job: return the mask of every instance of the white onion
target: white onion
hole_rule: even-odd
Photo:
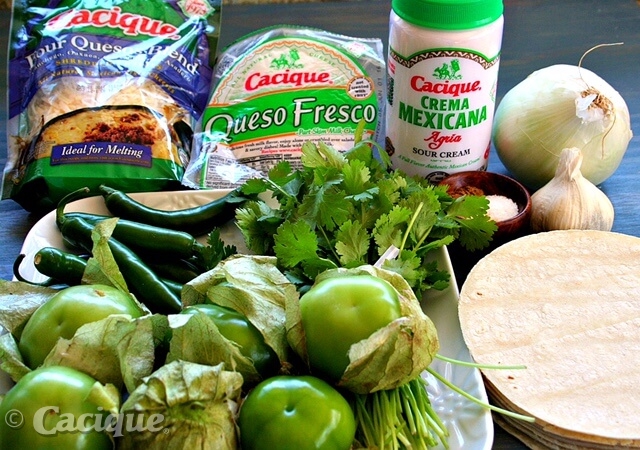
[[[500,160],[517,180],[534,190],[544,185],[553,178],[562,149],[575,146],[581,150],[584,157],[581,170],[584,177],[597,186],[612,175],[620,164],[632,136],[628,106],[619,93],[598,75],[582,67],[567,65],[553,65],[534,72],[507,93],[497,107],[493,127],[493,142]]]

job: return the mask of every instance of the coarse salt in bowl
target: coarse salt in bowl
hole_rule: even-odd
[[[497,195],[485,195],[489,202],[489,209],[488,207],[487,215],[497,222],[502,222],[518,215],[519,211],[517,203],[510,198],[502,195]]]
[[[529,224],[531,213],[531,198],[527,189],[520,183],[511,177],[493,172],[479,171],[465,171],[450,175],[442,180],[439,184],[448,186],[448,190],[451,195],[456,196],[460,194],[485,195],[489,201],[489,209],[486,213],[497,222],[498,228],[493,237],[494,244],[500,244],[526,234],[530,231]]]

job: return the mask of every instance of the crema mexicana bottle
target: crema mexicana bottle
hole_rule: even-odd
[[[386,150],[390,155],[393,166],[411,175],[418,175],[436,183],[451,173],[470,170],[486,170],[490,151],[491,130],[495,106],[499,63],[503,28],[503,0],[393,0],[390,18],[386,118]]]

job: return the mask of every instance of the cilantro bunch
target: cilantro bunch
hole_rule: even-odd
[[[447,189],[391,169],[388,156],[384,152],[374,155],[374,142],[361,140],[357,137],[353,148],[343,153],[323,143],[306,142],[302,147],[301,168],[294,170],[286,160],[274,167],[265,177],[248,180],[240,189],[247,195],[263,194],[259,198],[272,197],[268,200],[251,200],[236,211],[236,221],[250,250],[259,254],[276,255],[279,267],[299,287],[312,284],[317,274],[325,270],[338,267],[351,268],[366,264],[377,265],[402,275],[418,295],[429,288],[444,289],[449,283],[449,273],[441,270],[428,255],[430,251],[457,241],[470,252],[487,246],[498,226],[487,216],[488,200],[483,196],[465,196],[454,198],[447,193]],[[396,251],[397,257],[380,259],[391,249]]]

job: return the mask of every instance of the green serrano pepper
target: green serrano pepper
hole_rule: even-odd
[[[151,261],[147,259],[143,259],[150,268],[162,278],[181,283],[187,283],[204,272],[189,262],[183,259],[177,260],[159,260]]]
[[[114,216],[151,225],[184,231],[195,236],[206,234],[234,218],[236,209],[248,198],[241,195],[239,190],[234,190],[220,198],[196,207],[169,211],[152,208],[137,201],[124,192],[102,185],[98,188],[105,201],[106,207]]]
[[[162,281],[168,288],[170,290],[178,297],[180,297],[182,292],[183,284],[179,282],[172,280],[164,278],[161,278]]]
[[[180,312],[182,306],[180,299],[131,249],[113,238],[109,238],[108,244],[118,267],[129,287],[139,300],[155,313],[167,314]],[[92,233],[94,226],[83,218],[76,216],[65,217],[64,208],[66,203],[76,198],[80,191],[70,194],[61,201],[56,210],[56,223],[65,241],[72,243],[76,246],[90,252],[93,250]],[[86,193],[87,189],[81,191]]]
[[[109,238],[109,246],[115,261],[125,280],[138,299],[146,305],[152,312],[165,314],[178,312],[182,309],[180,299],[138,256],[137,254],[114,238]],[[91,250],[92,245],[91,234],[94,226],[80,218],[71,218],[67,221],[63,221],[62,233],[67,236],[71,235],[77,242],[84,241],[86,250]]]
[[[205,247],[190,234],[186,232],[146,224],[135,221],[119,218],[113,230],[112,235],[115,239],[126,245],[140,255],[148,255],[152,257],[161,257],[165,259],[189,259],[193,257],[201,258]],[[80,212],[67,212],[65,217],[79,217],[94,225],[111,217]]]
[[[62,284],[70,286],[81,284],[87,264],[86,260],[80,256],[73,253],[67,252],[54,247],[43,247],[34,254],[34,265],[38,272],[51,278],[40,285],[47,286],[58,284]],[[183,283],[162,277],[160,277],[161,280],[178,298],[181,294]],[[20,281],[28,282],[17,272],[17,268],[14,268],[14,273]],[[21,254],[16,261],[16,265],[19,265],[25,255]]]
[[[39,273],[48,277],[46,281],[38,283],[25,279],[20,272],[19,268],[26,255],[22,254],[18,255],[13,266],[13,272],[16,279],[22,282],[40,286],[46,286],[63,285],[72,286],[81,283],[87,263],[85,259],[75,254],[64,251],[54,247],[44,247],[36,252],[33,259],[34,266]]]
[[[49,277],[53,280],[66,284],[70,286],[81,284],[84,273],[87,263],[85,259],[75,254],[64,251],[54,247],[44,247],[37,251],[34,257],[33,263],[38,272]]]

